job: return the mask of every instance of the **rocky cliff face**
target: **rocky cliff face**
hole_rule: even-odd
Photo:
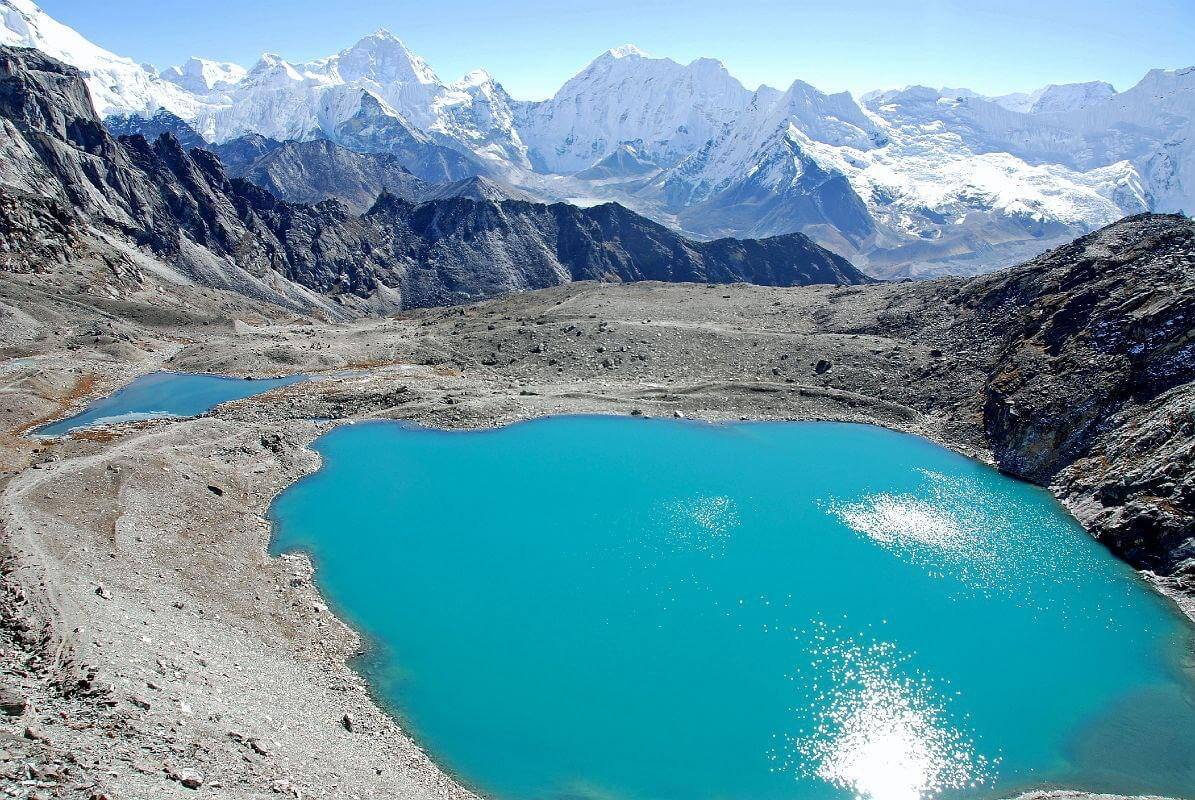
[[[1101,540],[1134,564],[1166,574],[1183,571],[1195,574],[1195,319],[1195,224],[1185,217],[1141,215],[1082,238],[1011,271],[975,281],[962,293],[961,302],[1003,345],[984,388],[983,411],[986,434],[1000,468],[1039,484],[1057,484],[1064,499]]]
[[[0,187],[0,272],[33,273],[42,271],[51,265],[68,263],[82,248],[83,233],[72,214],[56,201],[27,194],[14,194]]]
[[[797,234],[759,242],[694,243],[617,205],[593,208],[449,197],[415,205],[387,192],[363,217],[336,199],[311,205],[288,203],[248,181],[229,177],[218,157],[200,148],[189,152],[169,131],[153,142],[139,135],[113,139],[96,114],[79,71],[31,50],[0,48],[0,115],[6,159],[0,169],[0,179],[13,190],[53,198],[79,218],[146,249],[192,279],[294,308],[320,308],[336,316],[474,299],[501,292],[550,286],[576,279],[742,281],[791,286],[808,282],[863,283],[869,280],[845,261]],[[385,157],[324,153],[326,169],[313,175],[295,149],[322,144],[273,146],[266,140],[248,143],[245,155],[264,152],[254,163],[262,183],[297,181],[287,191],[318,193],[334,182],[353,182],[352,171],[337,169],[342,161]],[[390,175],[405,190],[417,186],[394,162]],[[356,184],[356,196],[363,198],[373,185]]]

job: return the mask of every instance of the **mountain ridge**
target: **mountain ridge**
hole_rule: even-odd
[[[316,308],[337,318],[423,306],[466,302],[502,293],[580,280],[756,281],[786,286],[813,282],[866,283],[870,280],[847,262],[798,233],[761,242],[695,243],[614,203],[586,209],[562,203],[549,206],[525,201],[448,197],[411,203],[386,190],[360,217],[339,199],[324,200],[312,205],[286,202],[250,181],[228,175],[217,155],[200,148],[188,150],[168,131],[152,142],[139,135],[114,138],[99,121],[81,72],[33,49],[0,48],[0,146],[15,156],[0,164],[0,181],[17,207],[53,200],[75,221],[81,239],[91,230],[94,247],[107,251],[100,239],[114,236],[127,242],[124,261],[135,247],[183,277],[295,309]],[[332,143],[282,144],[262,157],[267,160],[297,146],[335,148]],[[73,255],[64,245],[56,255],[69,260]]]
[[[96,90],[110,95],[127,82],[126,112],[153,118],[152,97],[189,124],[201,137],[220,144],[250,134],[281,141],[326,138],[358,152],[396,155],[420,179],[441,184],[481,175],[549,202],[564,200],[584,205],[613,200],[696,238],[805,232],[878,276],[926,276],[945,273],[973,274],[1014,263],[1126,215],[1147,211],[1175,211],[1195,206],[1195,96],[1189,70],[1155,70],[1121,93],[1101,81],[1047,86],[1033,93],[987,97],[972,91],[913,87],[854,96],[824,93],[798,79],[783,91],[765,86],[751,92],[714,59],[698,58],[685,65],[626,46],[601,54],[546,101],[514,100],[490,74],[479,70],[449,84],[392,33],[381,30],[329,56],[299,64],[268,54],[243,75],[228,65],[194,59],[183,66],[202,93],[181,90],[182,68],[155,76],[112,54],[86,56],[116,77]],[[30,0],[0,0],[2,6],[35,7]],[[57,32],[39,43],[61,49]],[[31,38],[4,27],[8,38]]]

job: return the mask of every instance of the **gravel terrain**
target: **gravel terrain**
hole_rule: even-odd
[[[919,434],[1049,486],[1090,530],[1190,607],[1191,390],[1191,222],[1149,216],[1128,221],[1017,271],[982,279],[844,287],[773,288],[743,285],[578,283],[462,307],[407,312],[391,318],[333,324],[140,270],[78,261],[28,274],[7,273],[0,289],[0,384],[2,572],[0,643],[0,787],[12,796],[81,798],[258,797],[462,798],[470,795],[435,766],[373,702],[360,677],[345,665],[363,645],[316,594],[304,556],[269,557],[268,505],[277,492],[319,466],[307,444],[338,421],[385,417],[455,428],[484,427],[545,414],[598,413],[714,419],[825,419],[869,422]],[[254,376],[309,372],[317,379],[226,405],[199,419],[125,424],[42,441],[28,431],[156,368]],[[1073,311],[1091,281],[1103,281],[1082,314]],[[1136,361],[1127,356],[1141,339],[1150,344]]]

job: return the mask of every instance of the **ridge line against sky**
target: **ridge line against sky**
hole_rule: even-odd
[[[108,50],[162,68],[195,56],[252,66],[263,52],[273,52],[296,64],[334,54],[382,27],[391,30],[447,83],[483,67],[518,100],[546,99],[602,52],[631,41],[649,54],[686,64],[699,57],[717,58],[750,90],[764,84],[783,89],[799,78],[826,92],[848,90],[854,93],[917,84],[968,88],[990,95],[1032,91],[1049,84],[1105,80],[1122,92],[1153,68],[1172,69],[1195,65],[1195,3],[1188,0],[1007,0],[1003,2],[942,0],[908,3],[859,0],[849,4],[804,4],[799,2],[691,0],[683,4],[645,0],[608,0],[600,6],[566,6],[545,0],[500,3],[460,0],[451,5],[383,0],[207,0],[203,4],[168,0],[36,0],[47,13]]]

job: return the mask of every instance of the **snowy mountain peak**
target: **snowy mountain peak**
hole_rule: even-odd
[[[277,54],[264,52],[255,65],[239,83],[256,84],[284,81],[302,81],[303,77],[297,68]]]
[[[729,72],[725,65],[722,61],[716,59],[703,57],[695,59],[687,65],[686,69],[695,74],[724,74],[729,75]]]
[[[157,75],[130,59],[118,56],[92,43],[75,31],[50,17],[30,0],[0,0],[0,44],[19,47],[34,47],[83,71],[96,108],[100,114],[123,113],[151,114],[162,106],[182,115],[193,112],[198,106],[196,99],[180,88],[160,79]]]
[[[624,45],[612,48],[603,55],[613,59],[636,58],[651,58],[651,56],[633,44],[624,44]]]
[[[225,89],[237,83],[248,75],[247,70],[236,64],[228,62],[218,62],[192,57],[181,66],[172,66],[163,71],[160,76],[165,80],[193,93],[203,95],[219,89]]]
[[[262,54],[254,66],[250,71],[252,73],[268,71],[287,63],[280,55],[266,52]]]
[[[1116,94],[1115,88],[1110,83],[1099,81],[1059,85],[1051,84],[1033,93],[1033,100],[1028,113],[1044,113],[1074,111],[1089,107],[1105,100]]]
[[[465,90],[482,86],[496,83],[492,75],[487,71],[483,69],[476,69],[469,72],[458,81],[450,85],[449,89]]]
[[[686,67],[669,58],[654,58],[629,45],[609,50],[564,84],[554,97],[541,103],[528,104],[521,115],[519,130],[531,158],[544,171],[569,174],[585,170],[611,154],[621,143],[634,143],[639,152],[658,164],[673,164],[718,133],[731,120],[749,103],[751,94],[719,64],[711,60],[698,60]]]
[[[347,82],[370,80],[382,85],[398,83],[414,83],[426,85],[441,85],[441,82],[427,62],[410,51],[402,41],[387,30],[381,29],[359,41],[333,58],[324,61],[339,74],[340,78]]]
[[[811,139],[835,146],[844,146],[865,150],[874,147],[885,138],[874,121],[864,112],[847,91],[828,95],[802,80],[796,80],[775,102],[763,129],[773,129],[791,124]]]

